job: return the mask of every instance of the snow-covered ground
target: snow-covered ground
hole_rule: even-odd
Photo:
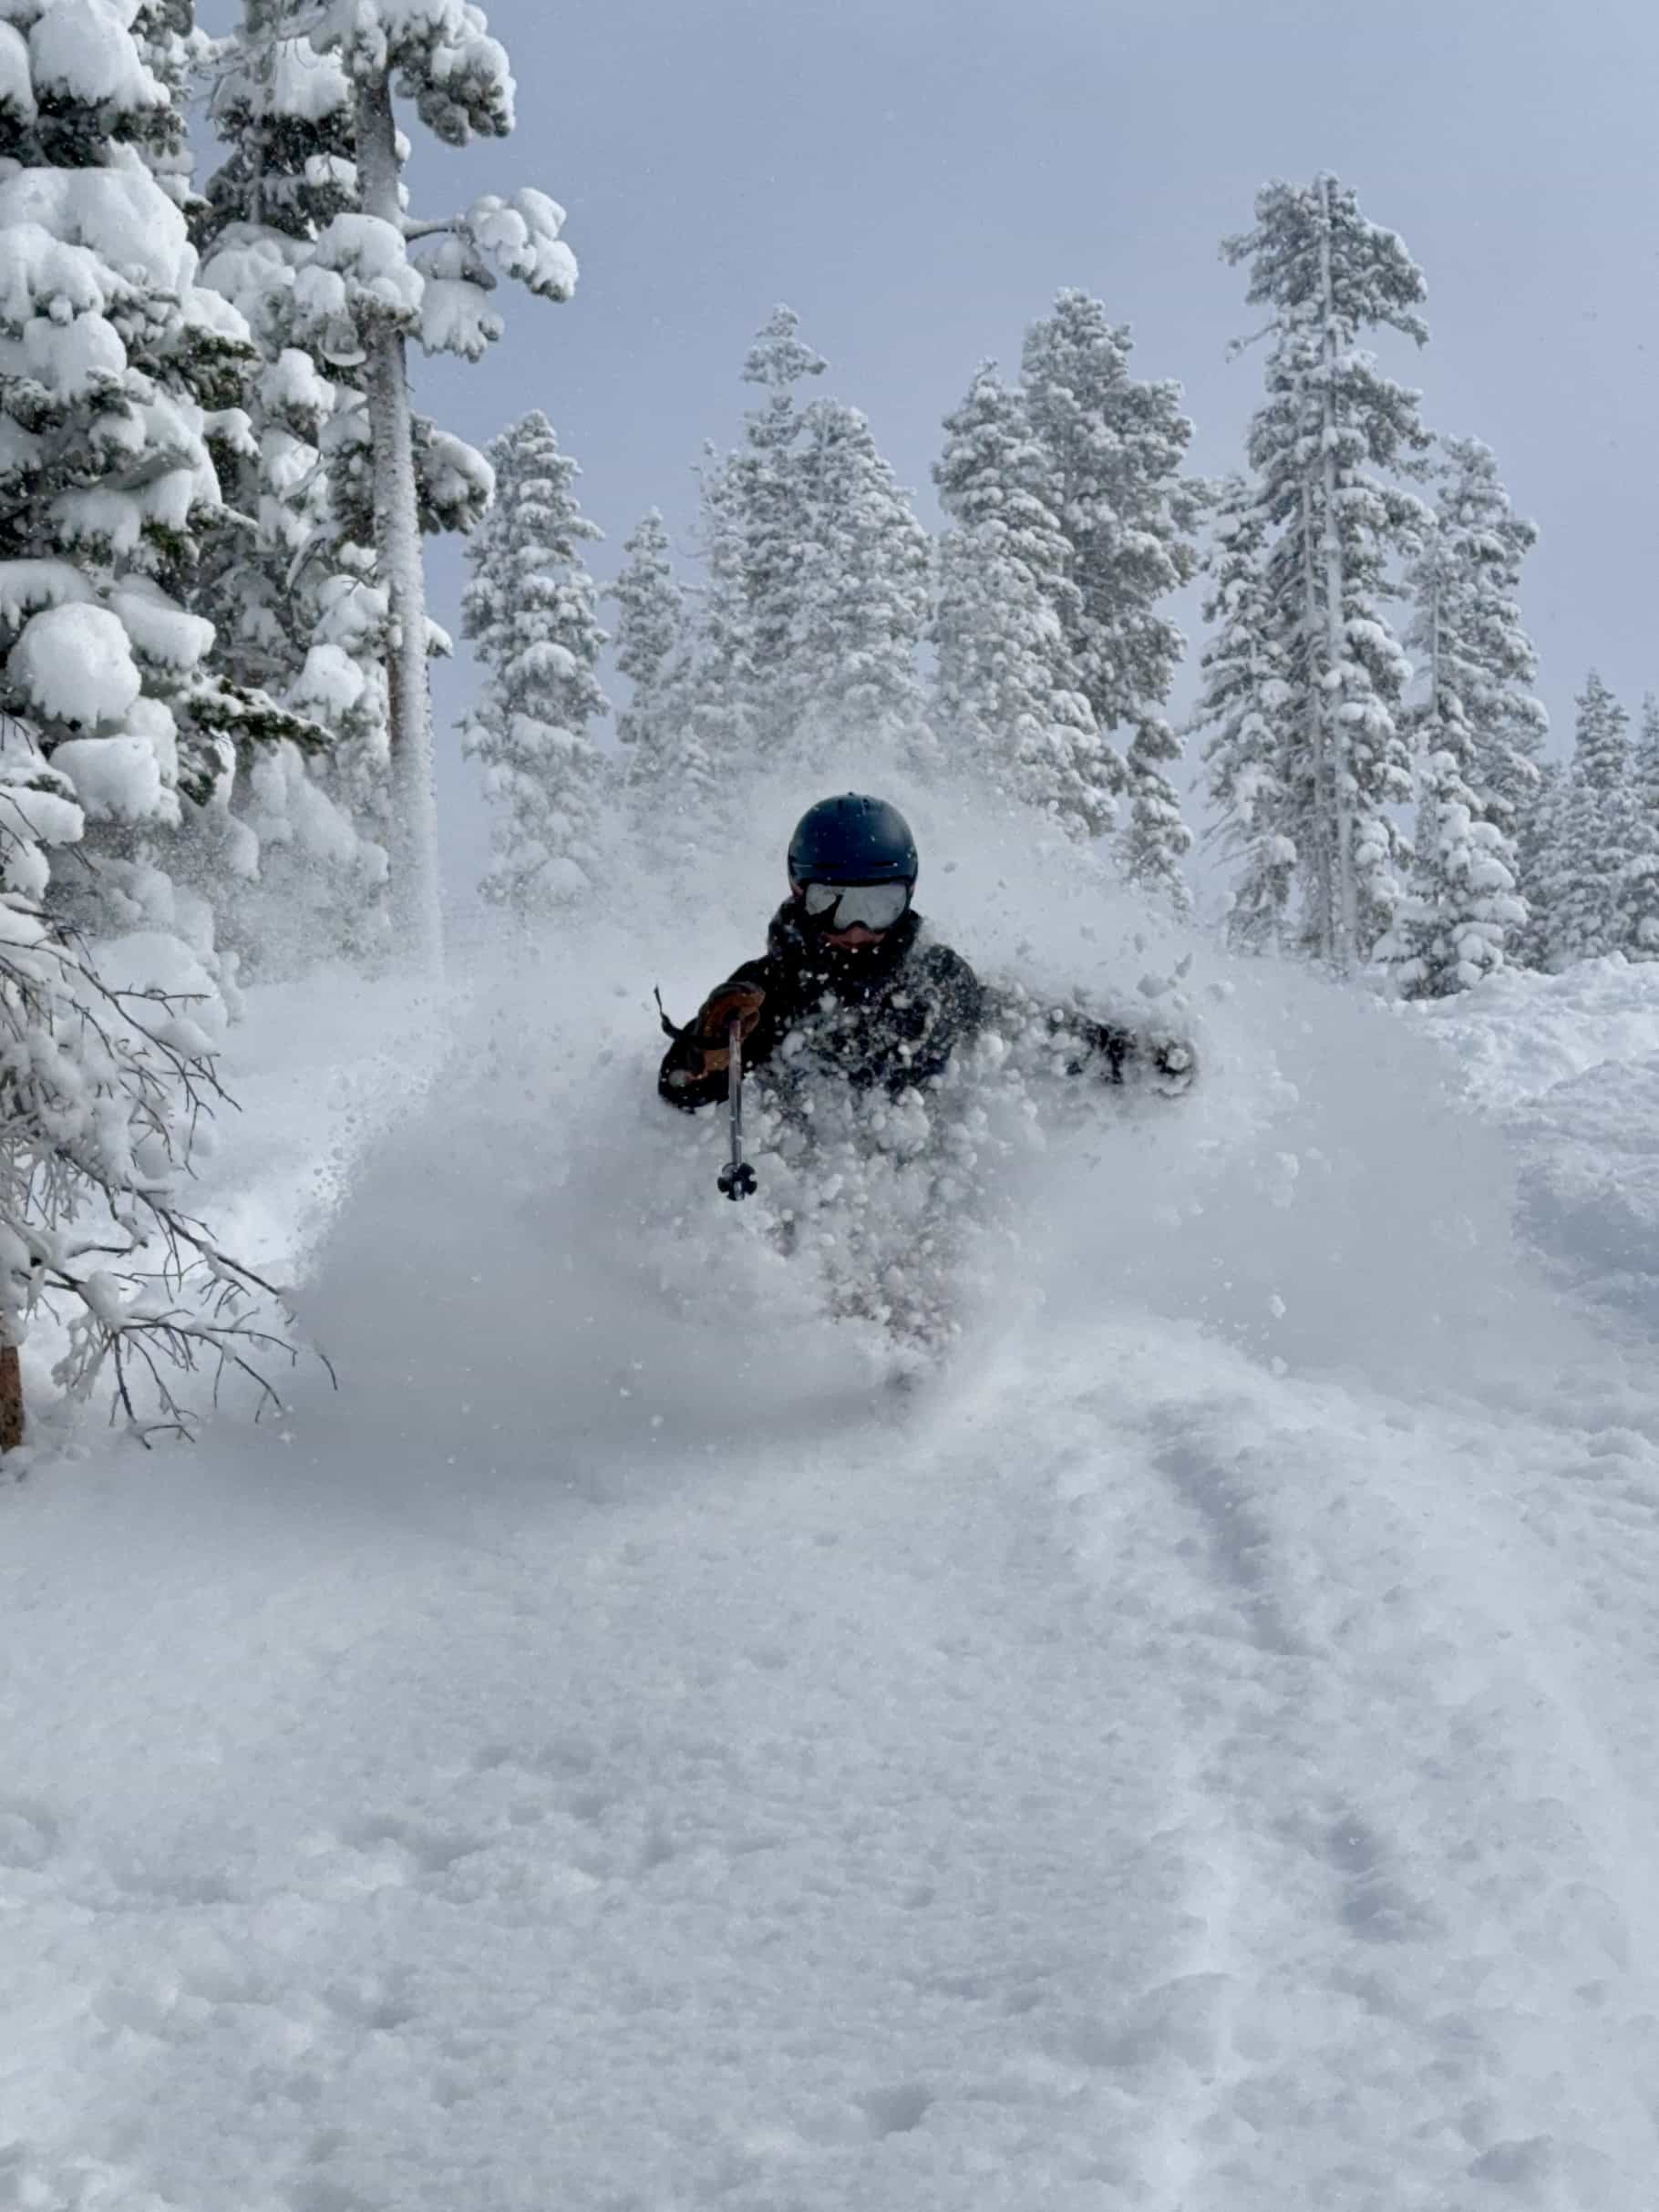
[[[306,1373],[281,1425],[214,1428],[195,1453],[98,1449],[0,1499],[0,2203],[116,2212],[1647,2212],[1658,2167],[1659,1416],[1646,1247],[1658,1218],[1659,975],[1616,965],[1487,989],[1447,1013],[1396,1013],[1200,951],[1180,993],[1201,1027],[1206,1080],[1190,1099],[1059,1100],[1041,1137],[985,1137],[989,1207],[962,1344],[920,1390],[889,1390],[869,1328],[829,1322],[756,1222],[713,1194],[720,1130],[670,1117],[651,1096],[650,962],[679,1007],[750,940],[699,943],[671,914],[592,934],[579,957],[483,972],[445,1017],[366,991],[256,995],[215,1187],[263,1251],[287,1244],[342,1385]],[[1108,996],[1173,965],[1047,884],[1039,911],[983,877],[930,900],[964,952]]]

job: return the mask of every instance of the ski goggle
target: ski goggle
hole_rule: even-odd
[[[911,886],[902,881],[859,884],[809,883],[804,887],[804,904],[807,916],[838,930],[860,925],[873,931],[883,931],[897,922],[910,904]]]

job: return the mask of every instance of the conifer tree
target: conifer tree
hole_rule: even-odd
[[[700,548],[704,567],[684,725],[688,738],[723,784],[732,765],[760,756],[821,760],[847,736],[921,747],[924,724],[913,656],[926,621],[927,540],[859,412],[837,401],[798,406],[795,386],[825,365],[800,340],[794,311],[779,306],[756,338],[743,372],[767,396],[746,418],[744,445],[727,457],[706,456],[701,477]]]
[[[1534,972],[1550,968],[1555,934],[1553,912],[1560,889],[1559,872],[1563,816],[1567,794],[1566,782],[1556,761],[1540,761],[1535,788],[1519,808],[1516,833],[1516,868],[1518,890],[1528,915],[1517,934],[1512,953],[1513,963]]]
[[[900,754],[919,749],[925,716],[915,657],[928,620],[930,542],[881,454],[863,414],[838,400],[820,400],[805,410],[801,458],[808,533],[799,559],[798,605],[788,665],[799,705],[790,742],[808,760],[822,761],[849,737]]]
[[[1633,790],[1628,714],[1593,669],[1576,702],[1575,746],[1571,773],[1556,820],[1557,855],[1551,877],[1551,963],[1558,968],[1625,948],[1630,939],[1630,877],[1642,846]]]
[[[1219,489],[1211,545],[1204,561],[1209,584],[1203,613],[1213,633],[1202,657],[1202,691],[1193,727],[1211,732],[1204,748],[1210,795],[1216,809],[1221,848],[1240,864],[1231,891],[1227,920],[1228,940],[1236,949],[1258,953],[1286,950],[1290,934],[1290,907],[1298,851],[1286,828],[1292,776],[1287,713],[1293,694],[1284,674],[1285,647],[1271,618],[1272,597],[1265,556],[1272,524],[1249,484],[1236,475]]]
[[[752,715],[771,743],[782,742],[798,728],[809,702],[807,681],[799,662],[804,566],[813,529],[808,466],[802,449],[803,414],[795,389],[805,378],[822,375],[828,364],[800,340],[796,311],[779,304],[757,335],[744,364],[744,380],[759,387],[766,396],[746,417],[745,444],[734,459],[732,487],[738,520]]]
[[[660,509],[651,509],[623,544],[624,562],[607,595],[617,602],[618,615],[613,634],[617,668],[632,686],[628,703],[616,713],[616,735],[624,754],[624,779],[629,788],[664,797],[675,793],[683,764],[677,756],[685,712],[685,658],[688,645],[685,597],[673,571],[668,534]]]
[[[684,693],[684,734],[689,759],[704,763],[711,793],[722,804],[733,787],[735,772],[760,756],[763,740],[759,682],[753,653],[753,633],[744,555],[740,456],[722,456],[706,444],[698,474],[699,499],[696,547],[704,579],[695,589]]]
[[[0,36],[0,328],[5,353],[0,385],[0,1028],[8,1076],[0,1103],[0,1446],[22,1433],[18,1346],[33,1311],[56,1304],[69,1332],[65,1378],[87,1388],[107,1374],[133,1420],[140,1378],[153,1376],[164,1419],[184,1417],[170,1397],[167,1364],[242,1359],[260,1333],[243,1301],[256,1286],[180,1208],[192,1133],[212,1089],[211,1046],[224,1011],[216,984],[211,910],[175,868],[186,806],[205,801],[236,746],[291,727],[269,699],[221,682],[211,667],[211,627],[182,604],[204,550],[226,523],[211,448],[243,435],[237,402],[252,347],[236,312],[201,286],[180,205],[151,171],[175,143],[174,96],[132,33],[133,11],[49,0]]]
[[[1633,763],[1633,788],[1635,849],[1627,870],[1624,904],[1626,952],[1632,959],[1659,960],[1659,696],[1645,694]]]
[[[219,46],[211,115],[227,152],[197,211],[195,233],[206,257],[203,276],[246,316],[261,357],[247,391],[248,431],[219,456],[221,480],[242,521],[199,575],[192,604],[215,622],[218,663],[237,684],[263,686],[316,727],[314,743],[268,747],[218,793],[227,858],[245,886],[231,904],[231,923],[256,958],[275,936],[284,948],[368,950],[385,936],[385,841],[389,833],[386,599],[378,582],[362,455],[364,395],[354,381],[355,333],[336,332],[333,359],[313,332],[304,301],[312,251],[329,222],[355,205],[353,92],[342,68],[291,29],[293,0],[244,0],[242,26]]]
[[[544,916],[592,891],[597,880],[596,837],[602,799],[601,760],[589,726],[609,710],[595,671],[606,638],[596,619],[596,592],[579,550],[602,533],[579,509],[574,495],[575,461],[561,452],[547,417],[537,409],[496,439],[488,451],[496,483],[495,505],[467,549],[471,577],[463,602],[464,631],[488,676],[479,706],[463,724],[465,751],[484,765],[486,793],[498,809],[491,839],[496,862],[481,886],[487,899],[522,916]]]
[[[1070,548],[1045,499],[1045,457],[1030,430],[1022,396],[985,364],[960,407],[945,418],[946,444],[933,473],[949,524],[939,543],[937,593],[931,631],[937,658],[933,717],[949,766],[970,763],[999,788],[1049,815],[1076,836],[1086,837],[1112,817],[1117,764],[1103,746],[1070,655],[1063,613],[1078,596],[1068,572]]]
[[[246,435],[238,403],[252,355],[244,324],[224,301],[201,286],[182,212],[151,174],[145,155],[172,143],[173,97],[118,13],[56,0],[36,13],[27,47],[13,34],[11,95],[0,108],[0,238],[7,279],[0,315],[9,355],[0,389],[6,517],[0,526],[0,705],[18,715],[46,756],[75,786],[88,827],[82,868],[59,874],[52,896],[61,914],[100,933],[132,928],[171,930],[211,960],[211,911],[179,877],[191,863],[180,839],[190,807],[208,801],[235,749],[301,728],[260,691],[224,682],[209,664],[212,626],[187,610],[198,571],[232,522],[220,495],[213,458]],[[62,667],[87,656],[83,684],[66,685]]]
[[[1537,660],[1515,602],[1521,561],[1537,539],[1535,528],[1514,516],[1489,449],[1476,440],[1448,440],[1437,473],[1437,509],[1406,572],[1415,614],[1409,639],[1423,687],[1422,698],[1401,720],[1418,756],[1419,815],[1410,889],[1385,945],[1398,987],[1408,996],[1442,996],[1464,989],[1503,966],[1527,919],[1518,887],[1516,833],[1520,809],[1534,786],[1548,719],[1530,689]]]
[[[1174,383],[1140,381],[1129,375],[1130,333],[1108,321],[1102,304],[1077,290],[1059,293],[1053,314],[1028,331],[1023,355],[1023,385],[1030,423],[1048,461],[1045,498],[1070,547],[1069,576],[1077,593],[1059,611],[1079,683],[1104,740],[1115,789],[1128,804],[1120,856],[1128,877],[1186,902],[1180,862],[1190,842],[1170,776],[1181,747],[1163,711],[1184,649],[1182,634],[1160,605],[1196,572],[1195,497],[1180,475],[1191,433]]]
[[[420,220],[406,211],[402,171],[407,146],[397,129],[393,95],[413,101],[417,118],[449,148],[511,131],[514,89],[506,55],[472,0],[330,0],[303,18],[313,47],[337,61],[352,89],[355,207],[336,213],[319,234],[298,283],[304,312],[303,337],[360,363],[366,403],[361,451],[367,463],[379,582],[386,595],[389,637],[388,696],[401,934],[417,956],[434,957],[440,937],[428,654],[430,647],[420,543],[423,522],[459,528],[479,518],[489,499],[489,476],[463,442],[421,428],[411,408],[406,362],[407,342],[476,361],[503,328],[495,303],[499,276],[513,276],[543,299],[567,300],[575,287],[575,260],[560,237],[564,211],[536,190],[481,197],[453,217]]]
[[[1226,259],[1250,264],[1249,300],[1270,309],[1266,400],[1252,420],[1249,448],[1257,499],[1273,534],[1266,554],[1266,619],[1290,695],[1283,710],[1287,740],[1277,833],[1294,850],[1302,947],[1340,975],[1367,958],[1390,924],[1400,893],[1396,869],[1400,842],[1390,811],[1410,797],[1409,760],[1396,718],[1408,664],[1385,616],[1388,567],[1423,521],[1421,507],[1388,473],[1426,444],[1415,395],[1381,374],[1362,343],[1367,330],[1386,326],[1423,343],[1423,278],[1397,236],[1364,219],[1352,190],[1324,174],[1308,186],[1273,182],[1257,197],[1255,228],[1223,244]]]

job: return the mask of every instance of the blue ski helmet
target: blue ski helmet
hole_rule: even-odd
[[[913,837],[903,817],[889,802],[866,795],[849,793],[819,801],[800,818],[790,839],[788,859],[789,880],[797,886],[811,882],[853,884],[900,882],[914,886],[920,866]]]

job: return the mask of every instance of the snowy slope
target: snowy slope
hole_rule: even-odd
[[[1448,1017],[1389,1014],[1286,976],[1194,967],[1208,1079],[1192,1099],[1055,1111],[1045,1140],[1007,1149],[966,1339],[941,1377],[903,1397],[885,1390],[868,1331],[836,1325],[711,1185],[720,1134],[655,1109],[636,928],[559,962],[487,979],[457,1016],[457,1056],[388,1124],[385,1084],[329,1048],[356,1162],[312,1279],[311,1309],[344,1380],[304,1379],[282,1430],[219,1429],[196,1456],[96,1455],[4,1500],[0,1631],[8,1755],[0,1780],[1,2203],[241,2212],[993,2212],[996,2207],[1159,2212],[1640,2212],[1653,2201],[1659,1911],[1647,1867],[1658,1810],[1659,1401],[1628,1300],[1610,1329],[1551,1269],[1594,1274],[1599,1117],[1561,1096],[1604,1061],[1598,1097],[1636,1101],[1659,1021],[1659,986],[1506,985]],[[953,913],[965,948],[1041,970],[1083,941],[1063,897],[1039,914]],[[247,1171],[249,1219],[287,1209],[310,1127],[273,1068],[251,1111],[287,1141],[276,1183]],[[1535,1260],[1510,1230],[1547,1173],[1561,1204],[1551,1257]],[[654,938],[671,1005],[708,979],[665,925]],[[1095,988],[1168,962],[1106,931]],[[1451,1095],[1468,1069],[1486,1070],[1480,1113]]]

